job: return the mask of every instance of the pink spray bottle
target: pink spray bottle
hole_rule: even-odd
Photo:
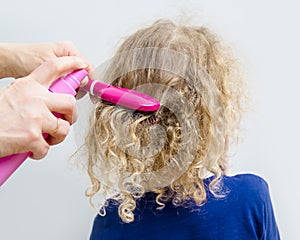
[[[158,110],[161,104],[155,99],[145,94],[131,90],[112,86],[108,84],[92,80],[88,80],[88,82],[81,89],[93,95],[106,101],[126,107],[132,109],[140,111],[148,112],[152,112]],[[82,80],[89,74],[83,69],[79,70],[76,70],[62,78],[57,79],[54,83],[50,86],[49,91],[56,93],[71,94],[69,95],[75,96],[77,92],[75,91],[80,87]],[[14,172],[31,154],[30,151],[29,153],[15,154],[8,156],[0,158],[0,187]],[[57,117],[61,117],[61,115],[57,113],[52,113]],[[45,139],[49,134],[43,134]]]

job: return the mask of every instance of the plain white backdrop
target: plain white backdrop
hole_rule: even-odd
[[[278,1],[280,0],[250,1],[229,0],[191,1],[183,0],[119,1],[115,0],[105,1],[98,0],[74,1],[53,0],[49,1],[28,0],[24,1],[11,0],[9,1],[1,0],[0,42],[45,42],[63,40],[71,40],[96,66],[109,58],[123,38],[140,28],[160,18],[176,19],[180,16],[188,16],[197,23],[206,25],[214,30],[234,48],[236,54],[241,60],[250,88],[252,99],[251,109],[244,121],[242,141],[239,146],[238,152],[232,159],[232,173],[251,172],[264,177],[268,181],[275,211],[282,239],[293,240],[299,239],[300,194],[299,187],[299,151],[300,116],[298,103],[300,103],[299,84],[300,79],[298,75],[300,50],[299,46],[300,38],[299,27],[300,17],[298,13],[299,3],[292,0]],[[51,149],[46,159],[36,162],[29,159],[0,190],[0,240],[28,239],[33,240],[75,240],[88,239],[95,213],[84,196],[84,192],[89,182],[87,177],[76,170],[71,170],[68,166],[68,157],[77,149],[72,131],[65,142]],[[9,80],[1,80],[0,86],[7,84]]]

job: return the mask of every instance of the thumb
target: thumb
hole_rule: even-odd
[[[47,88],[49,88],[52,83],[58,78],[66,74],[78,69],[84,69],[88,67],[88,64],[82,58],[75,56],[64,56],[66,57],[61,57],[47,61],[42,64],[32,72],[29,76],[42,85]]]

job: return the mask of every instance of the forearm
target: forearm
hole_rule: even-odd
[[[28,75],[35,69],[44,62],[58,58],[64,56],[80,56],[84,59],[82,55],[71,42],[58,42],[56,43],[36,43],[32,44],[6,43],[0,43],[0,79],[6,77],[11,77],[18,78],[23,77]],[[92,68],[90,63],[88,63],[90,69]]]
[[[13,77],[13,70],[12,66],[14,65],[14,61],[15,55],[13,51],[12,50],[12,44],[8,43],[0,43],[0,79],[7,77]]]

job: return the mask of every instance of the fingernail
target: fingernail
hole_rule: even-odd
[[[81,82],[80,87],[81,85],[81,87],[86,85],[87,84],[89,79],[88,79],[87,75]]]
[[[88,67],[88,64],[84,63],[82,63],[79,68],[84,69]]]

